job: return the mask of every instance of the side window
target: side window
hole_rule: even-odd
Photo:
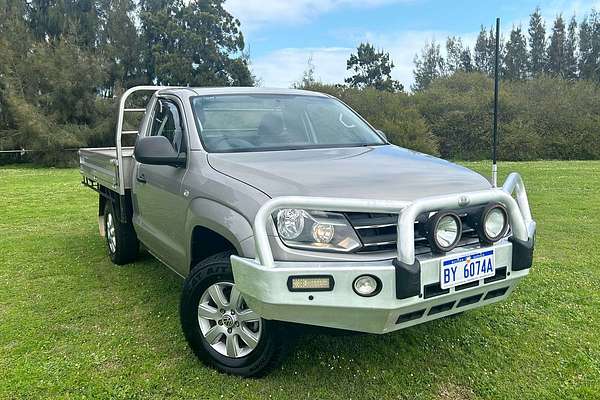
[[[184,151],[183,143],[184,137],[183,122],[178,107],[174,102],[164,99],[159,99],[156,103],[151,126],[149,136],[164,136],[170,141],[174,148],[178,153]]]

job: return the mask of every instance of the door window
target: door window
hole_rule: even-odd
[[[169,140],[177,153],[184,151],[183,142],[183,122],[178,107],[174,102],[164,99],[159,99],[156,104],[153,116],[151,127],[149,134],[151,136],[164,136]]]

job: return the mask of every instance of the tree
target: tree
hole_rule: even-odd
[[[318,82],[315,76],[315,70],[316,68],[313,62],[313,58],[311,54],[307,61],[307,65],[300,80],[292,85],[295,88],[309,88],[313,86],[318,83]]]
[[[504,60],[503,77],[512,80],[521,80],[526,78],[528,61],[527,56],[527,48],[526,39],[522,32],[521,27],[519,26],[512,29],[509,40],[506,44],[506,52],[504,56]]]
[[[27,18],[31,30],[35,38],[39,41],[49,40],[52,41],[59,39],[65,35],[69,35],[74,43],[88,49],[96,48],[98,41],[98,34],[101,30],[99,17],[100,13],[99,6],[99,2],[95,0],[28,0]]]
[[[446,60],[446,69],[448,73],[453,73],[457,71],[463,71],[468,72],[472,70],[471,57],[469,48],[464,46],[461,38],[453,36],[447,38],[446,45],[446,51],[447,55]]]
[[[187,1],[179,0],[142,0],[140,17],[144,43],[148,43],[145,53],[147,81],[168,85],[215,86],[229,86],[252,85],[252,76],[248,67],[248,59],[243,55],[244,45],[243,36],[239,29],[241,23],[223,8],[224,0]]]
[[[471,51],[469,47],[465,47],[462,52],[460,56],[462,70],[466,72],[473,72],[474,70],[473,62],[471,54]]]
[[[421,56],[415,56],[415,67],[414,72],[415,82],[412,87],[412,91],[422,91],[429,87],[432,82],[437,78],[446,75],[445,61],[441,54],[440,45],[432,41],[431,43],[427,43],[421,52]]]
[[[547,51],[546,62],[546,70],[549,74],[562,77],[566,77],[566,64],[565,60],[566,40],[565,24],[562,15],[558,15],[554,22]]]
[[[476,71],[487,73],[492,73],[489,69],[490,61],[490,56],[488,50],[488,39],[487,32],[483,25],[481,25],[479,35],[478,35],[474,49],[474,66]]]
[[[495,69],[496,38],[495,31],[495,26],[490,26],[487,44],[488,63],[487,70],[489,71],[489,75],[493,77]],[[502,68],[503,52],[504,51],[503,47],[502,38],[500,38],[499,49],[499,70],[503,69]]]
[[[545,26],[538,6],[531,15],[528,29],[530,50],[529,63],[529,74],[532,76],[538,76],[544,72],[546,65],[546,35]]]
[[[491,26],[488,33],[482,24],[475,46],[474,51],[475,70],[481,72],[488,74],[490,76],[494,75],[495,65],[495,34],[494,27]],[[501,42],[499,50],[500,55],[499,60],[501,63],[502,59],[503,47]]]
[[[600,16],[597,12],[593,10],[590,15],[581,22],[579,32],[579,69],[580,79],[598,80],[600,76]]]
[[[573,16],[569,23],[565,45],[564,66],[564,77],[568,79],[573,80],[577,78],[578,74],[578,63],[576,51],[577,51],[577,22],[575,16]]]
[[[361,43],[357,49],[357,53],[351,55],[347,62],[347,70],[353,71],[354,75],[344,80],[352,87],[362,89],[369,87],[379,90],[390,92],[399,92],[404,90],[403,85],[391,77],[391,72],[394,66],[390,59],[389,53],[382,51],[376,51],[373,45],[366,43]]]
[[[134,0],[101,0],[101,20],[103,27],[100,40],[103,57],[108,64],[108,79],[101,91],[106,97],[110,97],[122,90],[139,84],[150,83],[145,79],[142,54],[142,47],[133,17],[136,7]]]

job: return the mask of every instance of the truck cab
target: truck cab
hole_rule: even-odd
[[[517,173],[510,174],[502,187],[494,187],[483,176],[450,162],[392,145],[382,134],[340,100],[321,93],[288,89],[135,87],[121,96],[115,148],[80,149],[80,166],[84,184],[99,192],[99,225],[113,263],[124,264],[135,261],[140,245],[184,279],[180,310],[181,326],[191,348],[202,361],[224,372],[245,376],[259,376],[268,373],[282,360],[289,347],[290,330],[306,325],[382,334],[504,300],[531,268],[536,227],[532,218],[523,181]],[[129,106],[130,95],[141,92],[152,93],[145,109]],[[138,130],[123,129],[126,113],[143,114]],[[135,146],[123,146],[123,136],[135,134]]]

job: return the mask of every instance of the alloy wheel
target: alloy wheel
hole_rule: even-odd
[[[107,216],[106,227],[106,231],[107,239],[110,251],[113,253],[116,251],[116,242],[115,227],[115,223],[113,218],[112,213],[108,213]]]
[[[248,307],[240,293],[232,282],[218,282],[207,288],[200,298],[198,309],[198,322],[204,338],[213,349],[222,355],[233,358],[245,357],[255,349],[260,340],[262,328],[262,321],[259,315]]]

